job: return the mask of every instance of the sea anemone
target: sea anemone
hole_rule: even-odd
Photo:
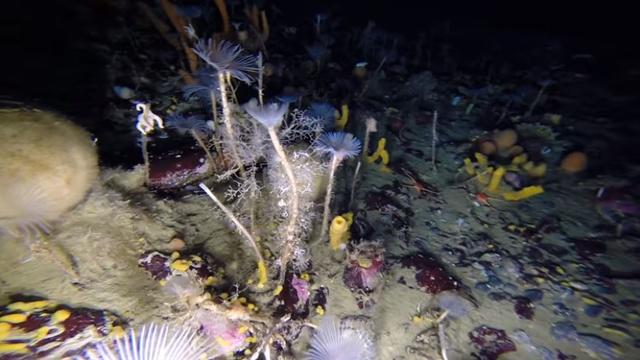
[[[227,41],[222,41],[216,42],[211,39],[207,40],[199,40],[196,44],[193,50],[201,59],[221,73],[227,73],[238,80],[250,84],[254,79],[254,75],[260,71],[255,57],[251,55],[244,55],[242,49],[239,45],[235,45]]]
[[[372,344],[365,332],[357,329],[346,328],[341,328],[339,321],[331,316],[325,316],[322,320],[320,325],[313,336],[310,343],[310,349],[306,355],[306,359],[311,360],[348,360],[352,359],[365,360],[375,359],[375,352]]]
[[[319,137],[314,145],[316,151],[323,154],[327,154],[342,160],[355,157],[360,153],[361,147],[361,142],[353,134],[339,131],[337,132],[331,132],[325,133]]]
[[[288,111],[288,103],[272,103],[264,105],[259,105],[257,99],[254,98],[243,106],[246,112],[267,128],[276,128],[282,123],[284,116]]]
[[[187,328],[172,329],[167,324],[159,326],[152,324],[143,326],[137,335],[133,329],[125,336],[119,338],[112,343],[101,343],[94,349],[89,350],[79,359],[90,360],[199,360],[207,357],[207,353],[215,344],[209,344],[198,336],[195,330]]]

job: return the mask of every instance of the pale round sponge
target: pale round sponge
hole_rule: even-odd
[[[80,202],[88,192],[99,173],[97,152],[89,133],[65,118],[51,112],[21,109],[1,109],[0,114],[0,233],[5,232],[20,236],[30,236],[42,231],[47,232],[51,223]]]

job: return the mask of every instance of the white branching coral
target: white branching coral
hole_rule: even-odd
[[[297,220],[295,244],[292,251],[291,263],[296,270],[303,270],[308,261],[308,255],[299,239],[307,238],[311,232],[317,214],[315,203],[324,171],[324,165],[310,154],[309,149],[301,149],[290,152],[290,163],[296,175],[298,196],[299,196],[298,209],[299,216]],[[269,209],[278,211],[278,217],[282,222],[276,229],[272,236],[278,246],[282,246],[286,240],[285,221],[289,216],[291,204],[291,190],[289,182],[275,154],[268,159],[271,170],[268,174],[270,202],[275,205]]]

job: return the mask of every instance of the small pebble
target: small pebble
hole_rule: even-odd
[[[473,305],[470,301],[467,300],[453,292],[449,291],[445,291],[436,295],[437,302],[439,307],[448,311],[449,315],[454,318],[460,318],[466,316]]]
[[[505,283],[503,286],[504,290],[510,292],[518,292],[519,290],[518,286],[512,283]]]
[[[530,337],[525,331],[521,329],[517,329],[511,334],[511,338],[517,342],[523,345],[529,346],[533,346],[533,344]]]
[[[480,260],[485,261],[492,263],[496,263],[500,261],[502,257],[501,255],[495,252],[485,252],[480,258]]]
[[[571,322],[567,321],[559,321],[552,324],[551,329],[551,333],[554,338],[559,341],[573,341],[577,339],[578,335],[577,331],[575,327]]]
[[[491,300],[496,301],[502,301],[508,298],[508,296],[506,293],[502,292],[492,292],[487,295]]]
[[[575,310],[569,308],[565,305],[563,303],[557,302],[552,304],[554,314],[561,316],[567,319],[570,319],[574,320],[577,318]]]
[[[167,245],[168,250],[173,251],[182,251],[186,246],[186,244],[184,240],[180,238],[176,237],[170,241]]]
[[[598,305],[586,305],[584,308],[584,314],[590,317],[597,317],[602,314],[603,310],[604,312],[604,308],[602,305],[596,304]]]
[[[502,267],[506,275],[513,278],[520,278],[522,275],[523,268],[521,263],[516,260],[512,258],[505,258],[502,264]]]
[[[487,282],[480,282],[475,285],[475,289],[487,293],[495,289]]]
[[[544,296],[544,292],[542,290],[538,289],[528,289],[524,291],[523,296],[526,297],[532,301],[540,301],[542,300]]]
[[[493,287],[497,288],[501,287],[504,283],[503,282],[499,277],[492,275],[490,275],[487,280],[488,283]]]

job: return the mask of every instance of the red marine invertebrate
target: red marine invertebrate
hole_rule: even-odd
[[[469,333],[469,337],[473,345],[478,351],[479,358],[489,360],[495,360],[502,354],[508,352],[517,351],[516,347],[514,343],[506,334],[504,330],[492,328],[485,325],[477,327]]]
[[[450,290],[455,290],[460,288],[460,282],[451,275],[448,272],[433,256],[417,254],[405,257],[402,261],[403,266],[413,268],[417,271],[415,277],[417,284],[427,292],[431,294],[437,294],[443,291]]]

